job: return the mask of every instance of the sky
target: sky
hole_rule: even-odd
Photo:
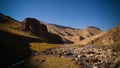
[[[120,0],[0,0],[0,13],[2,13],[6,15],[10,16],[15,19],[19,21],[21,21],[28,17],[36,18],[37,19],[41,21],[43,21],[47,23],[52,23],[54,24],[66,26],[76,28],[85,28],[89,26],[95,26],[103,30],[107,30],[115,26],[120,23]]]

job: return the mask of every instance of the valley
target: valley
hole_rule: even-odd
[[[120,24],[111,29],[106,31],[102,31],[102,30],[96,27],[92,26],[88,26],[87,28],[81,29],[77,29],[69,27],[61,26],[53,24],[48,24],[40,21],[34,18],[26,18],[21,22],[17,21],[14,19],[10,17],[3,14],[0,14],[0,39],[1,37],[0,44],[1,48],[0,49],[0,53],[2,54],[0,57],[0,68],[119,68],[120,66]]]
[[[35,47],[32,48],[35,50],[36,50],[31,57],[33,58],[31,60],[31,58],[26,60],[24,63],[20,64],[20,68],[21,68],[22,65],[22,68],[29,66],[27,67],[31,68],[35,68],[35,67],[39,68],[43,67],[41,68],[62,68],[60,67],[65,68],[102,68],[100,67],[105,68],[119,68],[120,62],[120,52],[118,51],[114,51],[113,49],[109,48],[104,49],[103,47],[99,46],[86,45],[84,46],[77,46],[70,44],[59,45],[57,44],[58,45],[43,44],[42,45],[44,45],[44,46],[38,46],[41,45],[41,44],[39,43],[37,43],[36,48],[37,48],[39,49],[34,49]],[[26,64],[30,64],[30,63],[34,66],[28,65]],[[15,68],[17,66],[16,64]],[[46,46],[47,47],[43,47],[45,46]],[[56,47],[53,47],[54,46]]]

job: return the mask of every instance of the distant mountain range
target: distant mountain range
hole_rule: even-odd
[[[77,29],[69,27],[61,26],[54,24],[46,24],[49,32],[54,33],[60,36],[65,39],[69,40],[75,43],[80,42],[82,40],[97,34],[102,32],[103,31],[98,28],[93,26],[89,26],[88,28],[81,29]]]

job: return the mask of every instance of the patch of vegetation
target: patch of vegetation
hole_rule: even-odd
[[[84,47],[86,45],[82,44],[73,44],[77,47]]]
[[[31,47],[30,48],[35,51],[44,51],[48,49],[54,48],[60,46],[60,44],[53,44],[41,43],[30,43]]]

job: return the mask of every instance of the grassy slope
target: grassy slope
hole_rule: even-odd
[[[38,38],[38,37],[31,35],[31,34],[20,30],[20,26],[21,27],[19,23],[17,22],[13,22],[15,21],[11,22],[5,23],[0,23],[0,29],[4,31],[9,32],[9,33],[18,35],[23,36],[34,38]],[[39,39],[40,39],[40,38],[39,37]],[[41,38],[41,40],[42,40],[42,39]]]
[[[88,43],[88,44],[97,45],[110,45],[115,43],[119,43],[120,41],[120,24],[117,25],[117,26],[105,32],[107,33],[102,36],[95,39]]]
[[[106,32],[103,32],[98,34],[85,39],[75,44],[78,45],[85,45],[92,41],[93,40],[94,40],[99,37],[104,36],[102,35],[106,34]]]

